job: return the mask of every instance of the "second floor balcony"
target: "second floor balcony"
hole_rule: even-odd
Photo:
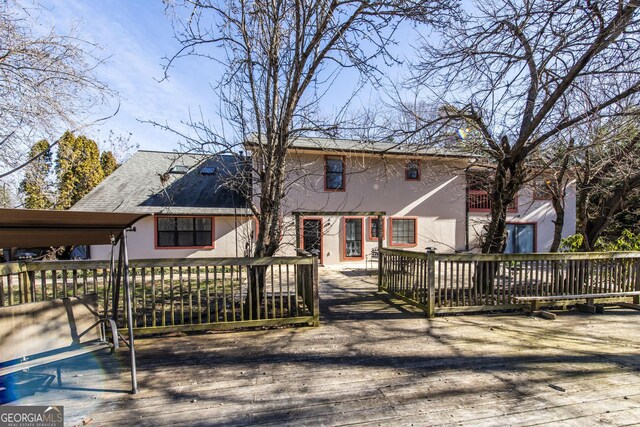
[[[467,204],[467,208],[469,212],[473,212],[484,213],[490,212],[492,207],[492,200],[490,196],[487,191],[483,190],[468,190]],[[516,196],[516,198],[508,207],[507,212],[517,212],[517,205],[518,201]]]

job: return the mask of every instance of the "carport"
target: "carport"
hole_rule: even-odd
[[[128,268],[129,264],[127,249],[127,232],[131,230],[132,225],[149,214],[90,212],[10,209],[0,209],[0,247],[6,248],[17,247],[27,248],[34,247],[89,245],[99,245],[110,244],[112,249],[108,285],[108,297],[104,302],[104,313],[95,313],[98,319],[92,327],[101,326],[103,331],[109,328],[114,340],[109,346],[117,349],[120,337],[129,348],[131,371],[131,392],[137,393],[136,365],[133,329],[130,281]],[[35,347],[42,351],[37,354],[21,354],[19,358],[14,357],[10,360],[0,359],[0,375],[6,375],[36,366],[63,360],[83,353],[79,341],[74,339],[74,346],[53,341],[46,331],[30,325],[28,335],[29,340],[35,340]],[[27,303],[0,308],[5,314],[1,317],[8,322],[12,320],[15,328],[20,328],[22,324],[14,319],[28,319]],[[116,325],[118,313],[117,309],[121,286],[124,291],[124,301],[128,334],[127,338],[118,333]],[[22,268],[21,263],[0,264],[1,274],[9,274],[14,270]],[[0,345],[1,353],[5,353],[4,345],[10,340],[6,340]],[[53,308],[53,301],[43,301],[34,304],[50,303]],[[26,347],[35,348],[32,342]],[[24,302],[29,302],[27,294]],[[21,336],[25,336],[25,331],[21,331]],[[67,300],[64,306],[70,306]]]

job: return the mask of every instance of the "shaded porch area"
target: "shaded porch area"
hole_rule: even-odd
[[[359,270],[320,269],[320,327],[156,337],[137,340],[139,395],[128,395],[128,356],[125,350],[116,354],[98,353],[61,363],[62,389],[55,382],[45,383],[55,371],[53,366],[37,368],[16,379],[25,383],[8,386],[16,396],[11,405],[64,405],[66,424],[75,425],[91,421],[91,425],[254,425],[258,424],[333,425],[351,424],[428,425],[531,425],[562,422],[565,426],[604,423],[616,425],[631,424],[640,419],[640,312],[613,308],[596,317],[567,311],[553,322],[518,314],[438,317],[431,319],[398,301],[386,302],[377,291],[376,279]]]

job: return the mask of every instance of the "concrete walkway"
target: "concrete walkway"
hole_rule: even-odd
[[[322,268],[321,273],[321,327],[206,334],[142,339],[138,341],[140,394],[133,396],[126,394],[128,373],[125,353],[77,359],[63,368],[63,390],[47,388],[15,400],[12,404],[65,404],[66,419],[71,425],[91,421],[92,425],[315,425],[369,424],[374,425],[531,425],[547,424],[576,425],[629,425],[640,422],[640,312],[617,309],[607,310],[603,316],[563,312],[552,322],[519,314],[442,317],[431,320],[399,303],[389,304],[378,297],[373,279],[359,271],[340,271]]]

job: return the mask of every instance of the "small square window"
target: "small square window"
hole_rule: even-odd
[[[405,167],[405,180],[410,181],[420,181],[420,160],[407,160]]]

